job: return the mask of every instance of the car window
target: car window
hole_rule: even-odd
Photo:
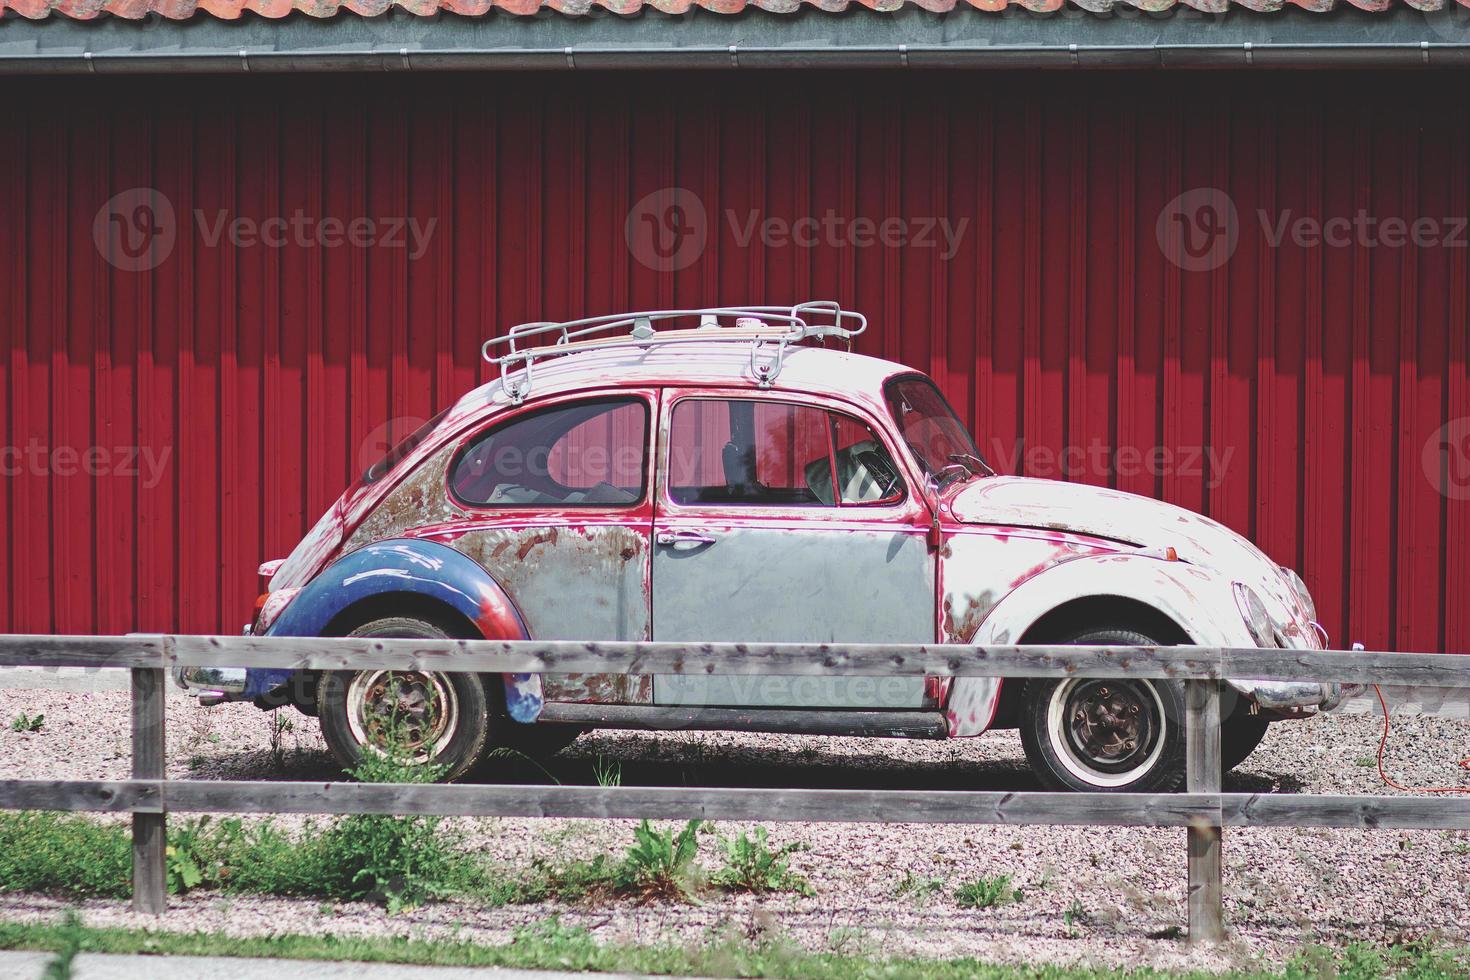
[[[527,413],[495,427],[473,441],[455,460],[450,473],[450,488],[456,499],[474,506],[627,506],[642,499],[645,485],[648,408],[641,398],[615,398],[565,404]]]
[[[729,504],[767,506],[829,506],[878,502],[901,497],[896,468],[874,434],[863,424],[816,407],[762,400],[689,398],[674,405],[668,443],[668,484],[670,499],[679,504]],[[838,494],[833,492],[835,475]]]
[[[903,498],[904,488],[898,469],[876,434],[865,424],[848,416],[832,413],[830,417],[833,436],[834,459],[840,502],[844,505],[891,503]]]
[[[366,484],[377,482],[423,442],[431,432],[435,429],[448,413],[447,408],[420,426],[394,446],[380,459],[365,470],[361,477],[361,483]]]
[[[967,458],[982,462],[979,451],[968,431],[933,382],[923,376],[909,375],[889,381],[885,388],[886,400],[901,435],[926,473],[931,476],[938,474],[947,466]]]

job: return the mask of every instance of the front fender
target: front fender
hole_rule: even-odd
[[[439,602],[466,617],[486,639],[528,639],[523,620],[505,591],[476,561],[444,545],[420,539],[388,539],[359,548],[325,569],[294,596],[263,635],[278,636],[322,636],[342,613],[363,600],[393,594],[420,597]],[[504,675],[507,712],[515,722],[533,723],[539,715],[542,703],[540,677],[532,673]],[[250,671],[246,696],[260,696],[287,682],[291,671]]]
[[[979,646],[1016,644],[1045,614],[1075,599],[1109,596],[1125,598],[1150,606],[1177,623],[1195,645],[1246,647],[1255,645],[1236,608],[1230,582],[1198,566],[1132,553],[1114,553],[1074,559],[1052,566],[1018,586],[993,607],[968,641]],[[951,738],[978,735],[989,726],[999,701],[1001,685],[997,678],[956,678],[946,706]]]

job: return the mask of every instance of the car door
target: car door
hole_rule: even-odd
[[[935,562],[927,543],[928,507],[909,484],[879,428],[839,403],[744,390],[666,390],[661,415],[652,573],[652,627],[655,640],[684,641],[931,642],[935,627]],[[654,683],[654,701],[660,704],[889,710],[926,707],[923,678],[861,678],[658,675]]]
[[[510,595],[532,638],[547,640],[644,640],[649,638],[648,584],[652,514],[649,468],[657,391],[620,389],[541,400],[520,408],[462,440],[446,477],[451,498],[469,517],[455,525],[450,545],[479,562]],[[651,677],[620,674],[548,674],[543,678],[546,701],[646,703],[653,697]]]

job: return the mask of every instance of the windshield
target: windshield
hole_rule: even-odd
[[[924,376],[912,375],[891,380],[885,387],[886,401],[902,436],[926,474],[937,479],[947,470],[967,477],[993,472],[981,456],[971,436],[934,383]]]

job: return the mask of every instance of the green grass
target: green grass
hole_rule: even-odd
[[[722,935],[697,946],[600,944],[586,931],[553,918],[519,930],[508,945],[486,945],[460,941],[430,941],[397,937],[370,938],[292,935],[236,938],[215,934],[83,927],[74,923],[54,925],[0,923],[0,949],[55,951],[67,960],[77,953],[200,955],[293,959],[661,974],[787,978],[793,980],[1089,980],[1106,977],[1193,979],[1221,976],[1236,980],[1327,980],[1377,980],[1386,976],[1407,980],[1449,980],[1466,976],[1470,963],[1466,951],[1424,947],[1377,949],[1356,945],[1337,951],[1310,948],[1280,971],[1267,969],[1218,975],[1190,972],[1069,968],[1044,965],[1001,966],[970,959],[873,958],[851,955],[805,952],[783,939],[754,943]]]

